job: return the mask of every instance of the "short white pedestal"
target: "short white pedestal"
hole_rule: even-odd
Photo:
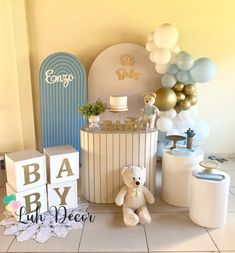
[[[229,190],[230,179],[229,175],[220,171],[219,173],[224,175],[225,179],[222,181],[213,181],[209,180],[199,179],[192,175],[191,197],[189,213],[190,219],[195,223],[201,226],[209,228],[218,228],[224,226],[226,220]],[[193,174],[197,172],[195,170]]]
[[[130,165],[140,165],[146,167],[147,171],[145,186],[154,194],[156,186],[156,161],[158,130],[138,131],[111,131],[93,130],[81,129],[81,135],[82,166],[81,171],[81,186],[83,195],[88,201],[99,203],[114,203],[115,198],[119,190],[124,184],[123,179],[120,173],[122,167]]]
[[[172,150],[166,149],[163,151],[162,166],[162,197],[164,201],[172,205],[182,207],[189,207],[191,184],[191,177],[192,171],[198,167],[199,162],[203,160],[203,152],[200,150],[196,151],[189,156],[181,155],[176,155],[171,153]]]

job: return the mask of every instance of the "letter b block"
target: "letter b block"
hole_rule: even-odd
[[[44,152],[46,156],[46,160],[48,173],[48,181],[52,184],[61,182],[72,181],[78,179],[79,175],[79,152],[70,145],[64,145],[66,146],[61,146],[45,148]]]
[[[7,180],[8,182],[15,191],[18,192],[33,188],[42,185],[46,183],[46,160],[44,155],[39,152],[35,150],[27,150],[23,151],[7,154],[5,157],[6,164]]]
[[[31,189],[19,192],[17,192],[7,183],[6,182],[6,187],[7,195],[15,194],[16,198],[16,202],[19,202],[19,208],[16,210],[10,210],[15,218],[19,221],[19,220],[22,221],[26,220],[27,215],[34,215],[35,217],[36,209],[37,208],[39,208],[39,213],[43,213],[47,211],[47,200],[46,185],[39,186]],[[23,209],[20,208],[22,207]],[[22,215],[19,214],[21,213]]]

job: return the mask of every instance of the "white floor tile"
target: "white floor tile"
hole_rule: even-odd
[[[235,161],[234,161],[231,159],[227,160],[229,161],[223,163],[219,163],[220,167],[221,165],[220,170],[225,171],[235,171]]]
[[[228,211],[229,212],[235,212],[235,197],[231,192],[229,195]]]
[[[122,213],[107,213],[105,214],[95,214],[96,218],[94,222],[90,223],[86,222],[83,233],[80,247],[79,252],[147,252],[146,238],[145,237],[144,228],[141,224],[135,227],[127,227],[123,222]]]
[[[161,192],[157,191],[157,192],[155,196],[155,203],[151,205],[148,205],[148,208],[149,212],[154,213],[162,213],[160,212],[175,213],[188,212],[188,208],[183,208],[170,205],[163,201],[161,197]]]
[[[235,171],[226,171],[226,173],[230,175],[230,187],[235,187]]]
[[[77,252],[81,235],[82,229],[77,229],[75,230],[71,230],[67,236],[68,237],[62,238],[57,238],[55,237],[51,238],[46,242],[42,244],[38,243],[37,242],[33,240],[29,240],[24,242],[16,242],[16,239],[9,248],[9,252]]]
[[[6,252],[11,244],[15,237],[13,236],[5,236],[3,235],[4,227],[2,226],[0,226],[0,252]],[[3,218],[1,214],[0,216],[0,221]]]
[[[208,229],[209,232],[213,240],[216,244],[220,251],[235,251],[235,213],[231,212],[227,214],[227,221],[225,226],[221,228],[215,229]]]
[[[216,247],[205,229],[196,225],[190,221],[187,214],[175,214],[163,213],[159,214],[154,213],[156,214],[152,214],[152,223],[146,226],[146,232],[149,249],[151,252],[156,251],[217,251]]]
[[[230,192],[235,196],[235,188],[230,188]]]
[[[102,204],[90,203],[89,207],[88,208],[88,212],[93,213],[122,213],[122,207],[120,207],[115,204]]]

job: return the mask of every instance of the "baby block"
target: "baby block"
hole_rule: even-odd
[[[44,154],[46,155],[46,159],[48,176],[48,181],[52,184],[62,182],[75,180],[79,178],[79,152],[70,145],[65,145],[63,146],[52,147],[46,148],[44,150]]]
[[[57,183],[53,184],[49,184],[47,185],[48,195],[48,205],[49,207],[56,206],[57,208],[62,205],[64,206],[68,209],[77,207],[77,181],[75,180],[70,182]]]
[[[16,152],[5,155],[6,166],[7,178],[9,184],[10,184],[14,191],[18,192],[27,190],[35,187],[40,186],[46,183],[46,167],[45,156],[39,152],[35,150],[26,150],[24,151]]]
[[[34,214],[34,211],[35,213],[37,207],[39,208],[39,212],[42,213],[46,212],[48,208],[47,203],[46,185],[39,186],[34,188],[19,192],[17,192],[7,183],[6,182],[6,187],[7,195],[15,194],[16,198],[16,201],[19,201],[20,205],[21,209],[20,207],[17,211],[10,210],[15,218],[19,221],[24,221],[29,214]]]

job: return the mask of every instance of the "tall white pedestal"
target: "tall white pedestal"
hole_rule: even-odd
[[[163,150],[162,167],[162,197],[164,201],[172,205],[182,207],[189,207],[190,196],[191,182],[191,177],[192,171],[198,167],[199,162],[203,160],[203,152],[200,150],[196,151],[189,156],[181,155],[176,155],[171,153],[171,150],[167,149]]]

